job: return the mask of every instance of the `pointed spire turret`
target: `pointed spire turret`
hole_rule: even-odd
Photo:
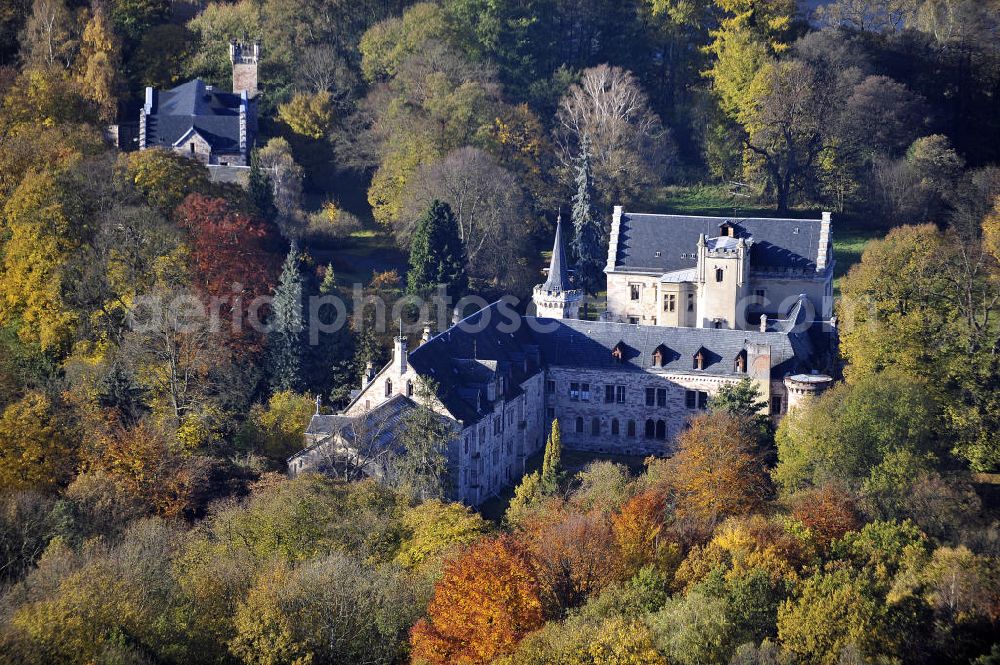
[[[557,292],[563,291],[567,291],[571,289],[568,276],[567,264],[561,230],[561,212],[557,218],[557,225],[553,249],[547,279],[543,286],[545,290]]]
[[[535,286],[533,293],[533,301],[537,309],[538,317],[564,319],[574,319],[579,318],[579,309],[584,293],[578,289],[574,289],[570,283],[565,249],[562,238],[561,219],[561,213],[557,218],[557,226],[549,271],[545,283]]]

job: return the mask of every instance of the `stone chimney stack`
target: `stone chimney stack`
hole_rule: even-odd
[[[394,338],[394,345],[393,362],[400,374],[405,373],[407,369],[408,349],[408,344],[405,336],[401,335]]]
[[[425,322],[423,326],[423,330],[421,340],[421,344],[428,342],[432,336],[432,328],[430,322]]]

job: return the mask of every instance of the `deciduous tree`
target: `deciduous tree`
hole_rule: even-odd
[[[487,663],[513,651],[520,639],[544,624],[539,583],[532,570],[531,563],[524,549],[508,538],[486,540],[474,545],[464,554],[446,563],[442,577],[435,587],[434,595],[428,608],[428,617],[417,622],[411,632],[412,657],[431,663],[443,665],[454,662]]]

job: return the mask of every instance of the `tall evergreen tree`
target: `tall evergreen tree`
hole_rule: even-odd
[[[547,440],[543,456],[543,461],[541,473],[541,490],[546,494],[553,494],[558,488],[558,483],[561,470],[561,432],[558,419],[553,419],[550,435]]]
[[[277,215],[277,211],[274,200],[273,186],[271,178],[261,163],[258,150],[254,150],[251,156],[251,166],[248,177],[248,189],[250,200],[263,218],[270,221],[274,220]]]
[[[296,390],[301,388],[301,366],[303,323],[303,282],[299,267],[300,255],[297,244],[294,240],[284,262],[278,284],[275,290],[272,307],[271,328],[268,338],[271,385],[274,390]]]
[[[444,284],[453,299],[461,298],[465,293],[468,283],[465,267],[465,253],[455,218],[448,204],[435,200],[417,225],[412,238],[410,258],[410,268],[407,275],[407,291],[411,294],[427,298],[439,284]]]
[[[591,295],[596,294],[602,283],[604,259],[603,239],[604,235],[600,218],[594,208],[594,190],[589,137],[585,134],[582,139],[576,169],[576,177],[577,191],[573,198],[572,217],[574,233],[571,245],[576,265],[576,285]]]

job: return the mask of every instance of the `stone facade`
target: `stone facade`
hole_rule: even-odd
[[[703,327],[753,328],[762,314],[778,319],[788,312],[801,295],[805,295],[818,321],[832,318],[832,216],[825,212],[819,220],[773,220],[630,214],[618,206],[613,216],[607,268],[607,320],[646,325]]]

